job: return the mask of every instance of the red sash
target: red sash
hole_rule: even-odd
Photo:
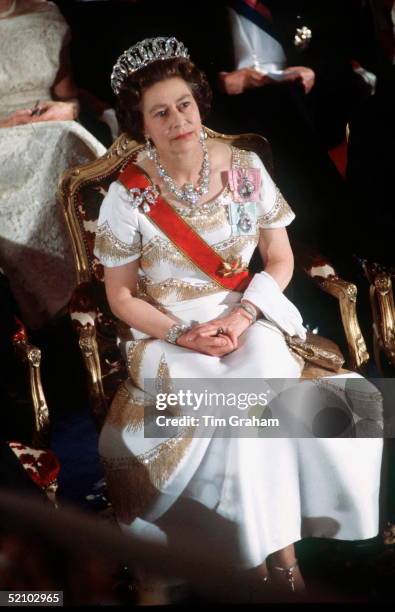
[[[229,290],[244,291],[252,278],[248,271],[242,263],[240,256],[228,262],[223,260],[208,243],[201,238],[194,230],[174,209],[168,202],[159,195],[153,204],[149,204],[149,209],[145,213],[150,219],[175,245],[190,261],[219,285]],[[134,164],[128,164],[118,176],[118,180],[128,189],[136,188],[143,191],[148,187],[152,187],[152,184],[146,175]]]

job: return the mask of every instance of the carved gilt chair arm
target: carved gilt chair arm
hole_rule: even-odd
[[[96,335],[96,319],[97,311],[89,291],[89,287],[87,283],[81,283],[75,290],[69,305],[69,313],[75,330],[78,336],[78,342],[89,378],[89,389],[91,396],[94,416],[99,422],[104,416],[107,410],[107,403],[103,387],[99,350]]]
[[[312,277],[318,286],[327,293],[338,299],[340,311],[343,327],[347,342],[349,354],[348,365],[353,370],[359,370],[366,364],[369,359],[369,354],[360,328],[356,310],[357,293],[357,289],[356,285],[341,278],[336,275],[331,275],[327,277],[316,276]]]
[[[391,366],[395,367],[395,310],[392,281],[393,272],[383,268],[377,264],[372,264],[364,260],[363,267],[366,277],[370,284],[369,293],[373,322],[373,336],[375,359],[379,371],[383,373],[380,357],[381,350]]]
[[[333,296],[338,300],[342,324],[348,347],[348,353],[347,366],[352,370],[361,370],[369,359],[369,355],[366,345],[359,323],[356,309],[357,295],[357,289],[356,285],[339,277],[333,267],[327,259],[320,255],[297,244],[294,248],[295,258],[298,264],[320,289]]]
[[[23,324],[16,318],[16,330],[12,337],[12,342],[17,355],[27,366],[31,394],[34,411],[34,427],[32,439],[32,444],[34,448],[47,447],[49,443],[49,413],[42,385],[40,368],[41,358],[41,352],[39,348],[29,343],[26,330]]]

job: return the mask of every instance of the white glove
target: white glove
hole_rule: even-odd
[[[291,336],[298,336],[304,341],[306,337],[306,330],[303,326],[303,321],[300,312],[296,307],[282,292],[275,280],[267,273],[263,271],[254,275],[242,298],[248,300],[258,307],[266,318],[277,325],[281,330]]]

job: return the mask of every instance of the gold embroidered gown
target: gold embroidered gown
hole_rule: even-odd
[[[303,364],[288,348],[280,330],[268,321],[258,320],[240,336],[238,350],[222,357],[209,356],[154,338],[132,328],[133,340],[120,340],[127,356],[130,378],[118,390],[101,433],[99,451],[104,464],[109,491],[120,525],[126,530],[162,538],[169,509],[175,509],[186,500],[193,501],[194,512],[185,512],[186,525],[191,520],[191,535],[196,534],[197,523],[212,546],[213,540],[205,509],[214,518],[223,520],[223,529],[215,528],[215,540],[222,554],[235,555],[235,563],[244,567],[257,566],[271,553],[308,535],[352,540],[374,537],[378,530],[378,497],[382,442],[378,439],[280,438],[196,436],[192,427],[185,427],[183,434],[159,438],[144,437],[144,412],[150,399],[144,391],[145,380],[155,379],[162,389],[188,389],[194,381],[203,381],[208,390],[235,379],[299,378]],[[205,322],[227,312],[243,294],[219,286],[191,263],[130,199],[124,187],[117,181],[111,185],[99,215],[95,252],[103,265],[113,267],[139,259],[138,297],[155,305],[179,322]],[[247,264],[258,242],[260,228],[276,228],[288,225],[295,217],[255,153],[233,149],[233,168],[259,167],[262,179],[259,199],[249,209],[257,221],[244,234],[234,223],[235,205],[228,187],[215,200],[189,212],[180,207],[180,214],[224,259],[239,255]],[[232,526],[237,544],[232,553],[228,528]]]

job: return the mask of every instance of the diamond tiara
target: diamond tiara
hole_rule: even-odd
[[[183,44],[174,37],[167,38],[163,37],[156,37],[142,40],[123,52],[114,66],[111,77],[111,86],[114,92],[118,94],[125,79],[131,74],[156,61],[170,59],[179,57],[189,59],[188,49]]]

